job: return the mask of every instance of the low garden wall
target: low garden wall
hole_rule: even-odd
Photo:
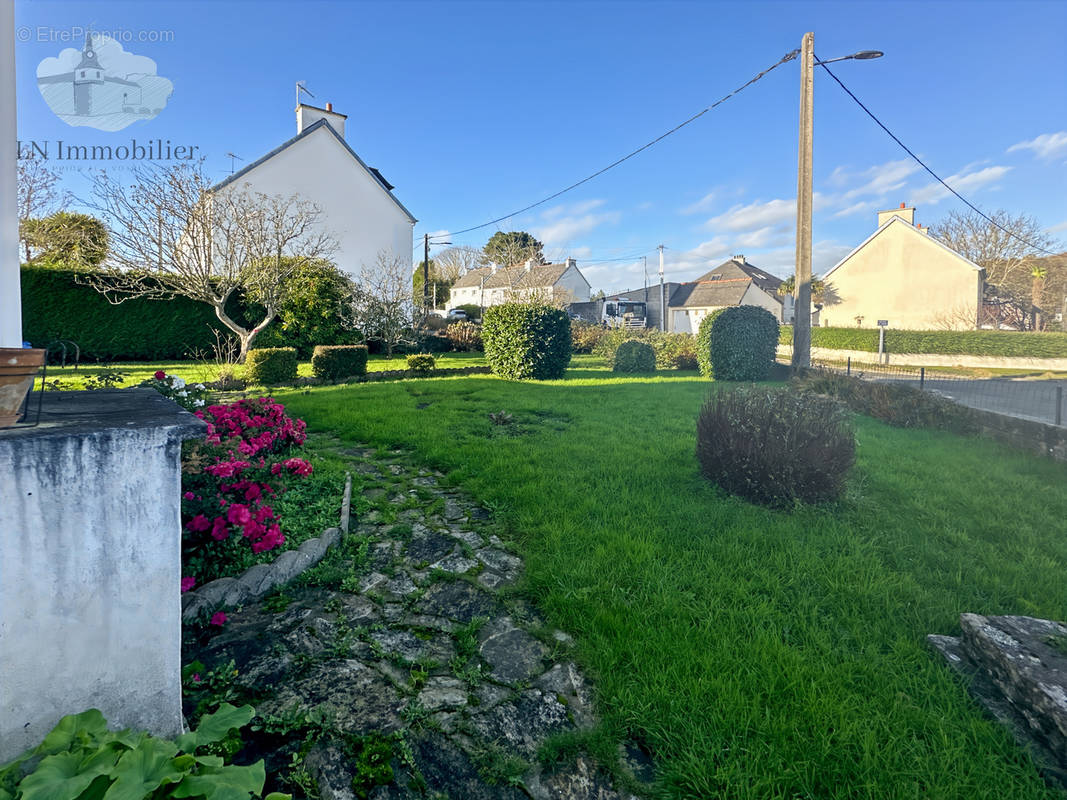
[[[930,367],[955,367],[998,368],[1053,371],[1067,370],[1067,357],[1049,358],[1018,356],[984,356],[980,355],[890,352],[883,357],[882,363]],[[842,349],[812,346],[811,358],[844,362],[847,358],[857,363],[879,363],[877,351]],[[778,355],[787,359],[792,356],[792,345],[779,343],[777,350]]]

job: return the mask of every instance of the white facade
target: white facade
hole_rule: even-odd
[[[453,307],[468,304],[488,307],[514,301],[534,300],[557,304],[567,304],[573,302],[588,302],[590,293],[590,285],[578,268],[575,259],[569,259],[564,264],[531,266],[530,270],[520,266],[493,271],[490,267],[470,271],[451,288],[449,305]]]
[[[322,213],[321,225],[337,241],[338,247],[332,259],[340,269],[357,278],[364,266],[373,267],[380,253],[391,259],[399,259],[409,273],[411,268],[414,218],[392,194],[387,186],[346,144],[344,138],[344,117],[329,110],[300,105],[297,110],[298,125],[303,126],[297,136],[216,186],[215,191],[245,190],[286,197],[295,195],[318,206]]]
[[[749,285],[738,305],[752,305],[764,308],[772,313],[780,324],[792,322],[793,309],[791,301],[791,297],[787,296],[780,300],[754,284]],[[674,332],[697,333],[701,322],[709,314],[726,306],[709,307],[670,308],[670,331]]]

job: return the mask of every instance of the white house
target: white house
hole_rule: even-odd
[[[779,322],[791,323],[793,314],[792,297],[779,295],[777,290],[783,281],[746,262],[744,255],[735,255],[733,258],[691,282],[682,284],[671,296],[668,304],[669,318],[669,331],[697,333],[702,320],[710,313],[721,308],[738,305],[755,305],[765,308],[775,315]]]
[[[493,266],[470,270],[452,285],[449,304],[455,306],[470,304],[487,307],[510,301],[539,300],[555,304],[564,304],[589,301],[590,285],[579,270],[575,259],[569,258],[562,264],[535,265],[532,260],[524,264],[506,268]]]
[[[213,187],[213,192],[235,187],[274,196],[298,196],[317,205],[322,211],[321,223],[340,245],[332,258],[340,269],[352,276],[358,276],[363,266],[373,267],[381,253],[390,259],[399,259],[409,273],[411,268],[413,229],[416,220],[392,192],[393,187],[377,169],[368,166],[345,141],[345,115],[334,111],[328,102],[325,109],[300,103],[296,109],[297,135]]]

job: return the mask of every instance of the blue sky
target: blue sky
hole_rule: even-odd
[[[160,139],[199,148],[213,177],[230,174],[228,151],[252,161],[294,134],[294,81],[305,80],[319,102],[348,115],[347,139],[356,151],[396,185],[395,193],[420,221],[415,233],[457,231],[512,212],[573,183],[673,127],[798,47],[804,31],[814,31],[817,56],[827,59],[865,49],[884,50],[884,59],[836,63],[831,69],[907,144],[977,206],[1031,215],[1062,241],[1067,240],[1067,84],[1063,44],[1067,37],[1067,3],[1057,2],[564,2],[275,2],[211,0],[124,2],[16,0],[19,139],[92,145]],[[620,290],[643,285],[641,254],[648,254],[650,280],[655,280],[657,244],[664,243],[667,279],[689,280],[736,253],[780,276],[793,270],[799,76],[795,60],[624,165],[549,203],[497,225],[452,238],[453,243],[481,246],[495,230],[528,229],[544,241],[549,258],[575,257],[595,289]],[[961,205],[942,191],[823,74],[816,74],[814,266],[823,272],[874,230],[876,210],[906,202],[917,205],[916,221],[930,225]],[[68,40],[84,27],[115,33],[129,54],[151,58],[174,91],[160,115],[114,132],[70,127],[52,113],[35,84],[38,63],[82,42]],[[63,174],[72,193],[85,194],[85,179],[74,171]]]

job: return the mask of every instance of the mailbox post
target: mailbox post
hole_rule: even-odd
[[[888,320],[883,320],[881,319],[876,322],[879,327],[879,347],[878,351],[880,363],[888,364],[888,354],[885,350],[885,332],[888,325]]]

